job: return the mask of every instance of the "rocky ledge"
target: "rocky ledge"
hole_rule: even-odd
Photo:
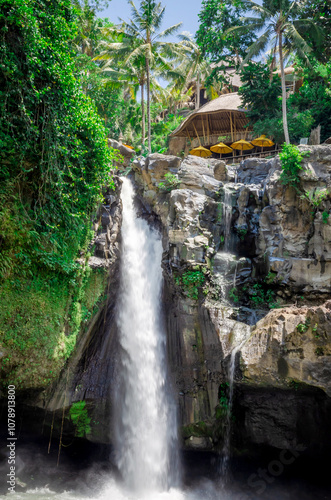
[[[170,366],[178,398],[185,446],[206,449],[216,447],[222,442],[220,397],[227,381],[231,351],[238,349],[235,377],[238,391],[245,395],[253,391],[284,391],[300,399],[301,391],[305,400],[312,396],[306,387],[321,390],[327,399],[330,395],[331,347],[331,304],[329,300],[331,287],[331,146],[302,147],[310,153],[304,160],[300,178],[301,194],[291,186],[285,186],[280,182],[281,166],[279,157],[268,159],[248,159],[235,166],[228,166],[222,160],[188,157],[182,160],[177,157],[157,154],[133,162],[134,176],[145,212],[157,215],[162,224],[164,247],[163,263],[165,279],[164,299],[167,322]],[[270,402],[269,417],[279,410],[277,396]],[[328,194],[317,204],[314,194],[321,190]],[[289,425],[289,432],[295,433],[298,414]],[[283,446],[275,439],[273,446]]]

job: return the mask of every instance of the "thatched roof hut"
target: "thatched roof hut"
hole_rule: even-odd
[[[191,146],[216,144],[219,140],[219,136],[223,142],[232,142],[241,139],[250,139],[250,131],[247,127],[248,121],[245,110],[242,105],[241,99],[237,92],[236,93],[225,94],[209,102],[197,110],[192,112],[171,135],[173,137],[185,137],[190,140]]]

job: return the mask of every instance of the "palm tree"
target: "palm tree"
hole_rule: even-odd
[[[123,26],[116,26],[103,29],[102,33],[104,37],[99,46],[100,54],[93,59],[106,62],[102,66],[102,71],[108,74],[111,80],[118,82],[127,87],[130,93],[135,93],[135,85],[138,84],[141,90],[142,132],[142,142],[144,145],[145,139],[145,108],[144,89],[146,82],[146,74],[145,59],[141,54],[139,57],[139,41],[128,35],[124,30]]]
[[[174,61],[178,56],[181,50],[180,43],[167,42],[163,41],[164,38],[176,32],[182,23],[176,24],[160,32],[159,31],[164,15],[165,8],[153,0],[145,0],[141,1],[139,11],[132,0],[129,1],[132,11],[132,18],[128,23],[123,20],[121,25],[105,31],[110,39],[106,42],[102,52],[96,59],[108,59],[118,63],[122,61],[122,67],[131,67],[139,68],[139,84],[141,88],[143,141],[145,136],[144,99],[144,87],[146,86],[147,101],[148,149],[151,153],[151,121],[150,108],[151,86],[151,73],[156,72],[160,75],[169,76],[173,71],[169,61]],[[118,38],[114,37],[115,33]]]
[[[308,56],[312,49],[306,42],[302,35],[309,30],[314,31],[316,36],[320,38],[320,31],[313,20],[301,18],[303,12],[310,0],[264,0],[263,5],[260,5],[251,0],[244,0],[244,5],[250,8],[259,17],[251,17],[241,18],[245,26],[230,28],[228,32],[236,30],[263,31],[257,40],[248,48],[246,57],[243,64],[248,60],[266,50],[269,45],[273,46],[275,56],[278,46],[279,62],[281,73],[283,126],[286,144],[290,142],[287,121],[286,90],[285,85],[284,62],[284,47],[296,53],[309,64]]]
[[[195,43],[191,34],[187,32],[183,32],[178,36],[181,40],[180,44],[185,55],[180,66],[176,70],[185,76],[185,81],[186,87],[192,80],[196,80],[196,87],[195,91],[196,95],[195,104],[195,109],[200,108],[200,96],[201,82],[205,81],[212,71],[210,64],[206,61],[199,46]]]
[[[153,0],[143,0],[138,11],[132,0],[130,2],[132,9],[132,19],[129,24],[126,24],[126,31],[135,39],[141,42],[139,54],[144,54],[145,59],[146,75],[147,108],[148,138],[148,151],[151,152],[151,127],[150,104],[150,84],[151,70],[157,68],[167,76],[171,73],[171,67],[168,60],[173,60],[177,58],[180,51],[180,47],[178,43],[164,42],[163,39],[168,36],[173,34],[178,30],[182,23],[178,23],[158,33],[163,20],[165,9],[160,2],[157,3]]]

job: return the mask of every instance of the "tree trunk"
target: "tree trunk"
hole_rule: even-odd
[[[196,92],[196,102],[195,109],[199,109],[200,105],[200,73],[199,71],[197,75]]]
[[[147,90],[147,114],[148,134],[147,132],[148,138],[148,153],[151,154],[151,126],[150,105],[150,75],[149,60],[147,56],[146,58],[146,66],[147,86],[146,84]]]
[[[141,103],[142,121],[142,145],[144,145],[145,141],[145,112],[144,93],[144,84],[142,80],[141,87]]]
[[[279,53],[280,63],[281,75],[282,97],[282,106],[283,126],[285,139],[285,143],[290,143],[287,120],[287,116],[286,93],[285,80],[284,65],[283,61],[282,42],[282,32],[280,32],[279,35]]]

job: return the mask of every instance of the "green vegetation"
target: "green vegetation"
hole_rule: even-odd
[[[246,228],[237,228],[236,231],[241,241],[244,241],[245,237],[246,236],[248,231],[247,230]]]
[[[231,89],[231,82],[226,71],[229,65],[233,66],[237,65],[239,58],[244,58],[246,55],[246,50],[254,40],[254,31],[246,32],[234,32],[228,33],[227,30],[236,26],[243,26],[241,16],[250,10],[246,2],[238,0],[234,2],[230,1],[208,0],[203,0],[201,10],[199,14],[199,28],[196,34],[197,43],[200,47],[203,55],[214,63],[217,63],[207,81],[214,84],[218,82]]]
[[[257,308],[257,307],[267,305],[271,308],[273,308],[275,304],[274,305],[275,297],[275,292],[271,289],[269,289],[265,290],[261,284],[254,284],[249,291],[251,302],[253,306]]]
[[[244,63],[250,60],[252,57],[257,56],[267,49],[268,45],[272,44],[272,51],[271,70],[275,67],[277,50],[278,51],[281,76],[282,100],[282,117],[285,141],[286,143],[290,143],[290,139],[287,121],[287,104],[284,67],[284,52],[287,53],[295,52],[301,59],[307,63],[309,62],[309,55],[313,50],[305,40],[305,34],[308,30],[312,39],[316,40],[322,37],[322,32],[315,21],[306,17],[305,7],[309,4],[309,0],[302,0],[301,2],[286,0],[264,0],[261,5],[249,0],[248,5],[249,3],[256,17],[241,18],[243,25],[238,25],[228,30],[229,33],[234,32],[243,33],[252,31],[254,32],[262,30],[263,32],[259,34],[259,38],[248,48]]]
[[[327,224],[329,219],[330,214],[328,212],[324,211],[322,213],[322,220],[324,224]]]
[[[175,277],[175,281],[177,285],[181,286],[189,298],[194,300],[198,300],[199,293],[199,289],[203,286],[206,280],[205,275],[202,270],[193,270],[191,271],[187,271]]]
[[[119,159],[115,152],[108,148],[105,128],[90,98],[82,92],[73,48],[77,35],[77,16],[69,0],[12,0],[0,0],[1,10],[0,19],[1,49],[0,62],[0,146],[0,321],[1,347],[5,354],[2,360],[2,381],[6,384],[6,376],[18,387],[39,387],[47,385],[58,373],[75,346],[77,333],[95,311],[95,307],[105,288],[106,278],[102,272],[92,271],[87,267],[88,249],[92,235],[91,226],[97,208],[103,198],[102,186],[114,186],[111,173],[113,159]]]
[[[57,0],[50,6],[48,0],[9,1],[1,0],[0,26],[3,46],[0,77],[1,99],[0,137],[1,151],[0,180],[0,199],[1,203],[0,224],[1,241],[0,246],[1,261],[5,262],[2,277],[7,279],[14,268],[20,268],[20,275],[33,274],[41,269],[68,275],[78,269],[74,260],[79,250],[85,245],[90,225],[90,218],[97,205],[102,199],[101,187],[106,184],[111,185],[110,166],[114,155],[107,147],[105,130],[91,102],[81,91],[79,81],[75,79],[74,55],[69,51],[67,42],[75,36],[75,19],[68,0]]]
[[[300,196],[302,197],[300,198],[307,200],[312,207],[316,210],[324,200],[328,198],[329,194],[328,190],[324,188],[320,188],[310,191],[304,191],[304,194]],[[323,213],[322,216],[323,218]],[[324,223],[324,218],[323,221]],[[326,221],[327,223],[327,218]]]
[[[104,298],[107,280],[107,274],[105,270],[92,270],[88,267],[84,267],[78,275],[70,277],[64,277],[56,273],[50,274],[39,274],[31,278],[17,278],[5,281],[0,288],[0,337],[4,355],[1,368],[1,384],[13,383],[19,388],[27,386],[36,388],[46,385],[58,376],[65,361],[71,354],[75,346],[78,332],[86,327],[90,319],[97,313],[100,303]]]
[[[297,188],[300,182],[299,172],[303,170],[302,161],[305,155],[304,153],[300,152],[297,146],[289,144],[284,144],[282,151],[279,156],[281,161],[282,168],[282,172],[280,178],[281,182],[285,185],[290,185]]]
[[[237,289],[234,286],[229,292],[229,296],[230,300],[232,300],[235,304],[239,302],[239,298]]]
[[[265,116],[269,116],[273,117],[280,109],[281,81],[277,74],[270,80],[270,70],[267,64],[259,62],[248,61],[246,65],[241,69],[240,74],[242,85],[239,90],[240,95],[244,104],[249,107],[247,115],[255,127],[261,120],[265,121]],[[266,129],[270,135],[270,129]]]
[[[91,423],[91,418],[88,417],[88,413],[86,407],[86,401],[79,401],[74,403],[73,403],[69,411],[69,416],[71,420],[75,427],[75,435],[78,437],[83,437],[91,432],[90,421]]]
[[[234,287],[230,289],[229,294],[229,299],[236,305],[240,303],[244,303],[248,305],[253,308],[260,308],[269,307],[270,309],[278,307],[276,299],[275,291],[271,285],[273,285],[274,281],[270,282],[270,276],[264,280],[265,281],[261,283],[257,283],[250,285],[245,285],[241,287]]]
[[[164,16],[165,8],[152,0],[143,0],[137,9],[132,3],[132,18],[128,23],[123,22],[121,26],[111,28],[107,27],[104,31],[107,38],[106,47],[96,59],[103,60],[109,60],[103,69],[108,72],[109,65],[120,64],[116,73],[112,67],[112,72],[120,80],[133,81],[141,87],[142,119],[142,140],[144,144],[145,138],[144,86],[146,87],[147,101],[147,126],[148,152],[151,153],[151,119],[150,106],[152,81],[151,83],[152,70],[159,75],[167,76],[171,69],[171,65],[167,62],[179,57],[182,47],[179,43],[165,42],[163,39],[177,31],[181,23],[176,24],[160,32],[160,28]]]
[[[180,183],[180,182],[177,176],[168,172],[170,173],[165,174],[165,181],[160,183],[159,183],[158,187],[160,191],[169,192],[173,190],[173,189],[177,189]]]
[[[299,333],[306,333],[308,330],[310,326],[311,321],[310,318],[306,318],[305,323],[300,323],[297,325],[297,329]]]
[[[229,409],[229,395],[228,397],[229,383],[227,382],[220,384],[219,391],[219,402],[215,409],[215,417],[218,419],[224,419],[226,416]]]

